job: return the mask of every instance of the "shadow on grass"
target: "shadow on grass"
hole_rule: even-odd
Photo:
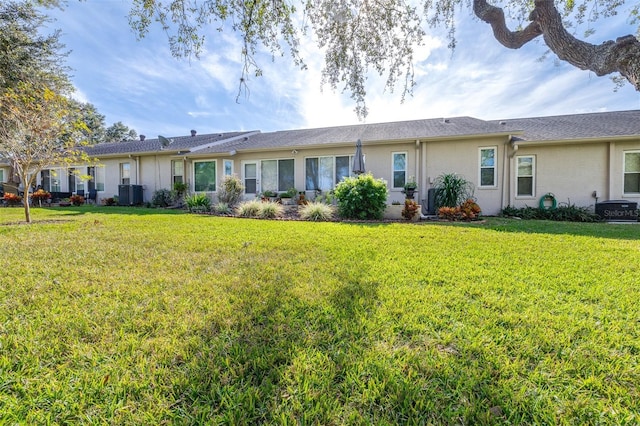
[[[483,229],[487,229],[500,232],[545,234],[560,235],[566,234],[570,235],[611,239],[630,240],[640,240],[640,223],[617,224],[613,223],[598,222],[590,223],[565,222],[542,220],[524,220],[495,217],[488,217],[481,221],[475,222],[433,222],[429,224],[442,226],[461,227],[469,227]]]
[[[226,295],[234,306],[233,313],[226,318],[214,321],[208,329],[196,331],[201,337],[202,344],[193,360],[182,368],[183,376],[172,389],[176,402],[172,410],[173,419],[188,423],[237,424],[323,424],[329,419],[338,420],[332,413],[347,403],[340,384],[347,375],[351,360],[358,357],[370,343],[364,336],[364,319],[375,307],[378,299],[377,287],[350,280],[320,300],[304,301],[294,291],[293,280],[285,275],[279,277],[277,287],[272,279],[260,280],[261,271],[251,270],[260,265],[246,265],[237,283],[228,283]]]

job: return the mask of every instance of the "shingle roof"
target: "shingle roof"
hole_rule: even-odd
[[[198,152],[198,154],[227,152],[231,150],[242,150],[284,148],[338,144],[355,144],[356,139],[361,139],[364,143],[389,140],[405,140],[428,139],[477,135],[508,133],[499,124],[468,117],[456,117],[448,119],[429,119],[395,122],[351,125],[347,126],[280,131],[256,134],[244,139],[222,144]]]
[[[640,136],[640,110],[633,110],[629,111],[623,111],[581,114],[501,120],[495,120],[491,122],[501,124],[502,128],[508,131],[515,130],[523,131],[518,138],[527,141],[554,141],[578,139],[596,139],[609,137],[632,136]]]
[[[320,128],[291,130],[261,133],[256,131],[250,132],[232,132],[191,136],[183,136],[168,138],[174,142],[164,149],[158,139],[150,139],[97,145],[87,148],[87,153],[93,156],[141,153],[192,151],[198,154],[208,154],[247,150],[262,150],[338,144],[354,144],[358,138],[365,142],[439,139],[481,135],[514,134],[517,139],[527,141],[552,141],[594,139],[627,136],[640,136],[640,110],[624,111],[486,121],[470,117],[455,117],[447,119],[429,119]]]
[[[174,151],[189,150],[196,147],[238,137],[244,134],[249,134],[252,132],[229,132],[227,133],[207,134],[192,136],[182,136],[166,138],[172,141],[170,145],[163,148],[158,138],[123,142],[99,144],[88,147],[86,149],[87,154],[91,156],[139,153],[144,153],[166,151]]]

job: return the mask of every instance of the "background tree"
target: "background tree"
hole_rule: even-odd
[[[69,81],[64,64],[65,53],[61,52],[62,46],[59,42],[59,32],[43,36],[39,30],[47,18],[28,1],[10,2],[0,4],[0,82],[0,161],[9,163],[13,169],[10,178],[17,175],[24,188],[25,220],[30,223],[29,194],[37,175],[43,168],[80,161],[89,161],[86,156],[79,148],[82,132],[88,128],[80,121],[68,96],[73,88]]]
[[[132,140],[136,139],[137,135],[136,131],[123,124],[123,123],[119,121],[109,126],[105,131],[104,142],[120,142]]]
[[[413,60],[414,51],[422,42],[428,28],[443,27],[448,30],[449,47],[455,48],[456,13],[466,10],[490,25],[496,39],[505,47],[516,49],[535,39],[542,38],[548,47],[558,58],[584,70],[590,70],[599,76],[612,75],[627,81],[640,91],[640,42],[636,36],[621,34],[619,38],[596,45],[577,38],[572,31],[578,25],[614,15],[626,7],[634,24],[639,23],[640,7],[638,3],[618,0],[495,0],[490,3],[484,0],[393,0],[376,1],[354,0],[245,0],[171,0],[164,2],[156,0],[134,0],[129,19],[133,28],[142,38],[156,20],[168,33],[172,54],[179,57],[199,54],[203,46],[204,36],[212,27],[217,31],[228,29],[238,33],[242,40],[243,68],[241,72],[239,95],[251,74],[259,76],[262,72],[255,60],[255,54],[261,45],[274,55],[283,55],[287,49],[297,65],[305,67],[299,48],[300,38],[312,30],[319,46],[325,52],[325,65],[322,71],[323,81],[335,89],[342,85],[356,102],[356,111],[361,117],[367,114],[365,102],[367,74],[372,71],[387,77],[387,88],[392,90],[399,80],[403,83],[403,96],[410,93],[414,85]]]
[[[91,162],[78,143],[82,130],[86,129],[82,122],[76,120],[71,101],[66,97],[54,91],[44,84],[25,82],[18,84],[16,88],[4,90],[0,98],[0,155],[9,161],[24,187],[23,201],[26,222],[31,223],[29,200],[30,191],[35,184],[38,173],[47,167]]]

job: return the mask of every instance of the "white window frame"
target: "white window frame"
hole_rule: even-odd
[[[528,199],[535,198],[536,190],[536,155],[521,155],[515,157],[515,192],[516,198],[521,199]],[[532,190],[531,194],[518,194],[518,179],[521,177],[532,177]],[[532,166],[532,176],[520,176],[518,164],[520,159],[524,159],[525,158],[531,158]]]
[[[405,151],[401,152],[391,152],[391,188],[395,190],[402,190],[407,182],[408,176],[408,152]],[[403,155],[405,159],[405,166],[404,170],[395,170],[395,155]],[[399,172],[404,171],[404,181],[401,186],[395,186],[395,172]]]
[[[622,171],[623,169],[622,184],[623,194],[625,195],[636,196],[640,195],[640,192],[627,192],[625,187],[625,178],[627,174],[631,174],[631,173],[635,174],[640,173],[640,172],[627,172],[626,169],[626,155],[629,154],[636,154],[640,155],[640,150],[631,150],[627,151],[623,151],[623,158]]]
[[[219,171],[218,165],[218,161],[215,159],[203,160],[194,160],[192,166],[192,180],[193,184],[194,192],[200,192],[213,193],[217,192],[217,183],[218,169]],[[196,175],[195,177],[196,169],[196,163],[215,163],[215,172],[214,187],[213,191],[197,191],[196,188]]]
[[[497,188],[498,185],[497,180],[497,171],[498,151],[497,146],[489,146],[487,147],[479,147],[478,152],[478,188],[480,189],[484,188],[485,189]],[[482,166],[482,152],[485,150],[493,150],[493,159],[494,163],[493,166]],[[493,184],[489,185],[482,185],[482,173],[483,169],[493,169]]]
[[[171,179],[172,185],[178,182],[175,178],[180,177],[180,183],[185,183],[185,165],[183,160],[181,159],[177,159],[179,160],[171,160]],[[177,164],[181,164],[182,166],[182,174],[178,174],[177,175],[175,165]]]
[[[119,164],[120,174],[120,184],[125,185],[131,184],[131,163],[129,162],[123,162]],[[125,179],[127,180],[125,183]]]
[[[233,176],[234,170],[234,161],[230,159],[226,159],[224,160],[223,161],[223,176]]]

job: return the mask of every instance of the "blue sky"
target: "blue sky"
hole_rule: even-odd
[[[268,54],[257,59],[265,75],[249,80],[249,95],[236,100],[241,69],[239,42],[233,34],[212,31],[200,59],[176,59],[171,56],[166,36],[156,25],[145,39],[138,41],[128,25],[127,15],[129,3],[121,0],[93,0],[85,2],[70,0],[64,10],[49,11],[55,19],[49,27],[62,29],[62,41],[71,52],[67,59],[77,91],[74,97],[95,105],[106,118],[107,126],[119,120],[147,137],[188,135],[191,128],[201,134],[247,130],[272,131],[299,128],[321,127],[359,123],[350,96],[321,86],[322,56],[310,39],[302,47],[309,70],[296,69],[286,56],[273,62]],[[367,100],[369,112],[366,123],[442,117],[470,116],[482,119],[496,119],[635,109],[640,109],[640,94],[628,84],[615,92],[611,80],[557,61],[552,53],[546,60],[540,60],[547,49],[542,42],[531,43],[518,51],[502,48],[493,38],[489,26],[461,14],[457,33],[458,47],[452,54],[442,33],[432,33],[418,55],[414,95],[401,104],[399,94],[384,92],[384,80],[374,76],[369,79]],[[622,12],[617,18],[599,24],[589,42],[597,43],[635,32]]]

